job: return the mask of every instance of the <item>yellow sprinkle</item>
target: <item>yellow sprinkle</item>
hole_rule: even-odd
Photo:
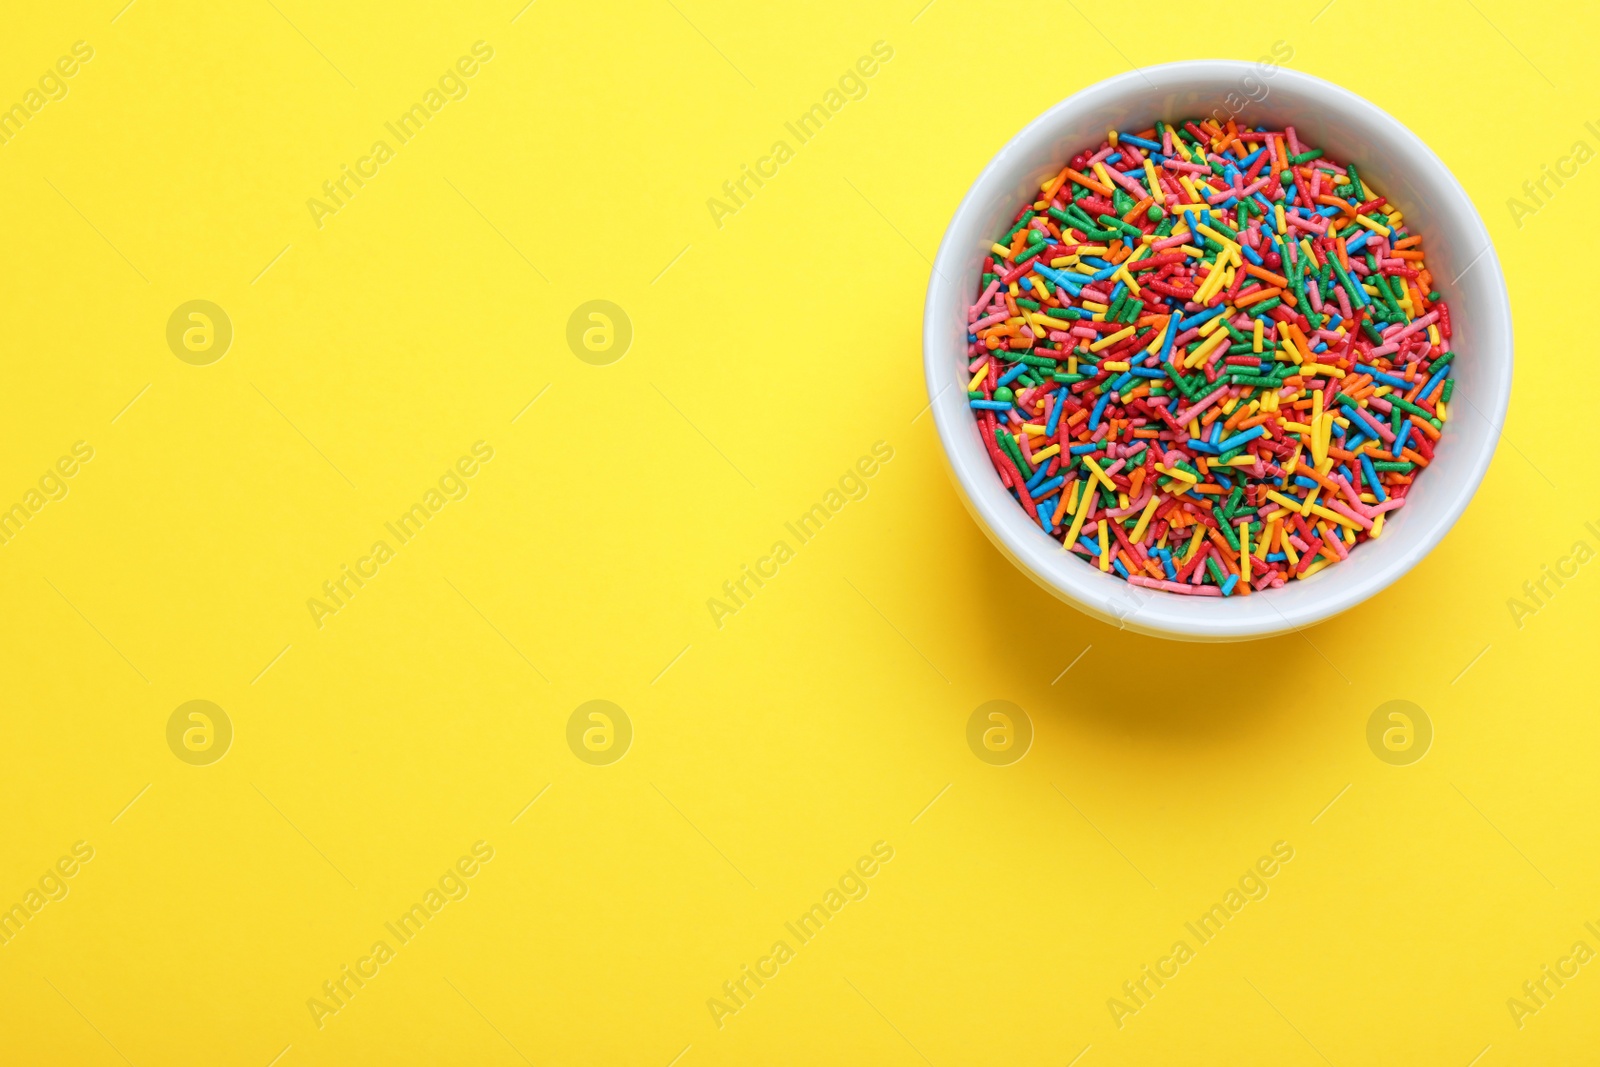
[[[1063,542],[1062,551],[1070,551],[1071,547],[1076,544],[1090,506],[1094,498],[1094,494],[1088,490],[1086,484],[1083,491],[1079,496],[1073,521]],[[1073,490],[1074,494],[1078,494],[1080,483],[1074,481]]]
[[[1252,344],[1252,353],[1259,354],[1263,352],[1264,329],[1262,319],[1258,317],[1254,322]]]
[[[1349,518],[1321,505],[1315,505],[1309,510],[1315,514],[1346,527],[1358,528],[1358,524]]]
[[[988,374],[990,369],[993,365],[992,361],[987,361],[979,370],[969,383],[968,390],[970,392],[978,389]]]
[[[1165,323],[1145,350],[1148,353],[1157,353],[1164,343],[1167,332],[1177,320],[1175,316],[1169,316]]]
[[[1008,261],[1011,257],[1010,249],[997,243],[991,244],[991,251],[995,254],[1000,256]]]
[[[1309,516],[1313,507],[1318,505],[1314,504],[1323,488],[1319,485],[1314,485],[1308,492],[1306,499],[1300,510],[1301,516]],[[1324,461],[1318,460],[1318,468],[1325,466]]]
[[[1115,485],[1111,480],[1104,472],[1091,456],[1085,455],[1083,459],[1091,471],[1095,479],[1101,482],[1110,491],[1114,493],[1117,491]]]
[[[1157,463],[1156,468],[1157,472],[1166,476],[1182,480],[1192,485],[1198,483],[1198,478],[1179,468],[1169,468]]]
[[[1198,228],[1200,232],[1222,244],[1230,250],[1237,247],[1237,243],[1219,231],[1203,223]]]
[[[1302,580],[1316,573],[1330,564],[1332,560],[1325,557],[1310,565],[1302,572],[1297,576]]]
[[[1211,352],[1219,347],[1221,342],[1227,339],[1229,335],[1223,330],[1217,330],[1200,345],[1196,350],[1185,362],[1187,367],[1193,368],[1198,366],[1205,361]]]
[[[1140,541],[1143,536],[1147,526],[1162,498],[1161,494],[1153,493],[1142,512],[1131,535],[1130,540],[1136,544]]]
[[[1331,377],[1340,378],[1346,376],[1346,372],[1338,368],[1326,364],[1316,363],[1309,363],[1303,364],[1303,371],[1309,371],[1326,375]],[[1318,395],[1321,395],[1320,390]]]
[[[1273,519],[1269,523],[1254,551],[1256,559],[1264,561],[1268,548],[1274,541],[1278,525],[1278,519]]]
[[[1039,424],[1032,424],[1024,423],[1022,429],[1031,436],[1045,436],[1046,432],[1046,427]]]
[[[1115,333],[1103,337],[1090,345],[1090,352],[1098,352],[1132,335],[1137,329],[1136,325],[1127,327]]]
[[[1364,214],[1358,214],[1355,219],[1358,223],[1383,236],[1389,236],[1391,232],[1390,228],[1381,224]]]
[[[1050,447],[1033,453],[1033,458],[1035,465],[1056,455],[1060,452],[1060,446],[1059,443],[1050,446]]]
[[[1110,558],[1108,550],[1108,525],[1107,521],[1101,521],[1098,528],[1099,548],[1099,568],[1104,572],[1109,572],[1110,568]]]
[[[1107,360],[1100,363],[1100,368],[1107,371],[1111,371],[1124,372],[1130,369],[1130,364],[1125,361],[1117,361]]]
[[[1186,564],[1190,561],[1198,549],[1202,539],[1205,527],[1197,525],[1192,538],[1184,554],[1183,561]]]
[[[1374,518],[1372,528],[1369,533],[1370,538],[1377,538],[1381,535],[1384,524],[1386,513],[1381,513]]]
[[[1149,182],[1149,186],[1154,197],[1163,197],[1163,188],[1159,182],[1155,168],[1147,156],[1144,161],[1144,169]]]
[[[1241,547],[1240,554],[1240,577],[1242,582],[1246,583],[1250,582],[1250,564],[1251,560],[1249,538],[1249,523],[1247,519],[1239,522],[1239,531]]]
[[[1275,490],[1268,490],[1267,494],[1268,498],[1280,504],[1292,512],[1300,513],[1301,502],[1293,499]]]

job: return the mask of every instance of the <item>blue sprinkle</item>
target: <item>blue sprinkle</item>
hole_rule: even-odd
[[[1056,403],[1047,422],[1047,435],[1052,437],[1056,435],[1058,427],[1064,408],[1067,390],[1063,388],[1056,392]]]
[[[1067,476],[1059,474],[1036,488],[1031,485],[1026,487],[1028,492],[1034,496],[1035,501],[1045,498],[1065,484]],[[1050,470],[1050,466],[1040,467],[1040,470]]]
[[[1111,394],[1108,392],[1101,395],[1092,412],[1088,427],[1091,432],[1098,429],[1103,412],[1109,401]]]
[[[1266,435],[1267,431],[1265,427],[1259,425],[1215,444],[1219,452],[1226,452],[1246,444],[1255,439]],[[1213,424],[1213,430],[1215,434],[1220,434],[1220,421]]]
[[[1162,146],[1158,143],[1144,138],[1124,133],[1118,132],[1119,142],[1126,142],[1144,150],[1152,152],[1159,151]]]
[[[1393,454],[1398,458],[1407,441],[1413,428],[1411,423],[1407,421],[1402,426],[1401,430],[1396,436],[1393,448]]]
[[[1357,363],[1358,369],[1373,376],[1377,380],[1402,390],[1408,389],[1411,383],[1402,378],[1390,374],[1370,365]]]
[[[1217,307],[1200,312],[1180,321],[1178,325],[1178,332],[1182,332],[1206,322],[1224,313],[1227,308],[1227,304],[1219,304]]]
[[[1385,501],[1387,497],[1374,466],[1367,454],[1362,453],[1359,458],[1368,485],[1371,489],[1379,502]]]

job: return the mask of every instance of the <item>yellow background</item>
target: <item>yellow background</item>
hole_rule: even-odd
[[[730,1064],[1581,1063],[1598,1055],[1600,966],[1592,962],[1519,1030],[1505,1003],[1600,923],[1594,651],[1600,566],[1587,565],[1519,629],[1506,602],[1600,523],[1593,452],[1592,210],[1600,179],[1586,169],[1518,228],[1505,203],[1600,120],[1589,49],[1600,24],[1581,5],[1293,3],[1165,22],[1154,8],[935,0],[780,7],[705,0],[357,5],[96,0],[12,10],[0,41],[0,104],[18,100],[79,39],[95,54],[0,152],[5,388],[0,398],[0,505],[10,507],[80,439],[95,455],[0,553],[5,730],[0,906],[10,906],[79,840],[96,853],[0,952],[1,1061],[22,1064]],[[1339,81],[1398,115],[1452,166],[1484,214],[1506,269],[1518,324],[1517,394],[1488,480],[1453,534],[1394,589],[1307,633],[1225,648],[1173,645],[1110,630],[1054,601],[999,557],[956,500],[925,407],[919,328],[928,263],[954,206],[990,155],[1048,104],[1131,65],[1218,54],[1254,61],[1282,39],[1290,67]],[[879,840],[895,849],[868,887],[720,1029],[706,1005]],[[480,839],[495,859],[321,1029],[306,1005]],[[480,39],[495,50],[467,87],[320,229],[305,206]],[[306,605],[480,439],[495,458],[337,614],[316,625]],[[1295,859],[1121,1029],[1106,1006],[1279,840]],[[619,704],[635,729],[631,752],[609,767],[583,764],[566,743],[567,717],[592,698]],[[1423,707],[1436,735],[1420,763],[1390,767],[1367,748],[1367,717],[1392,698]],[[967,718],[990,699],[1024,707],[1036,736],[1020,763],[990,767],[967,748]],[[167,318],[193,298],[224,307],[236,336],[220,362],[192,367],[166,347]],[[191,767],[167,748],[167,718],[193,698],[223,707],[236,734],[221,762]],[[620,363],[586,365],[566,345],[568,315],[593,298],[625,308],[635,337]],[[880,440],[894,455],[808,545],[784,531]],[[807,145],[784,131],[880,40],[894,55]],[[782,538],[796,556],[719,630],[705,603]],[[705,202],[782,137],[796,155],[720,228]]]

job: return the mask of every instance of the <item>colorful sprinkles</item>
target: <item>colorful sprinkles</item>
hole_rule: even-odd
[[[1401,212],[1363,180],[1355,164],[1341,165],[1299,142],[1293,126],[1279,131],[1193,120],[1109,137],[1049,178],[997,243],[969,314],[969,401],[997,473],[1029,516],[1070,551],[1138,586],[1191,596],[1245,595],[1316,574],[1383,530],[1385,515],[1403,505],[1416,473],[1432,460],[1453,388],[1450,315],[1423,261],[1422,236],[1408,232]]]

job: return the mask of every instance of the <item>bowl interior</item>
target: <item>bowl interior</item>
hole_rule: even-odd
[[[944,449],[970,510],[1012,560],[1052,592],[1107,621],[1145,633],[1196,640],[1233,640],[1275,633],[1317,622],[1365,600],[1401,576],[1441,539],[1469,501],[1489,464],[1509,400],[1512,354],[1510,315],[1503,278],[1486,230],[1466,194],[1441,161],[1408,129],[1374,105],[1333,84],[1279,67],[1229,61],[1197,61],[1146,68],[1092,86],[1044,113],[1002,150],[975,182],[946,232],[930,279],[924,341],[928,386]],[[1405,506],[1390,515],[1382,538],[1360,545],[1344,562],[1277,590],[1224,600],[1192,598],[1140,589],[1074,558],[1028,519],[994,474],[966,399],[966,318],[990,243],[1006,230],[1017,209],[1075,153],[1100,143],[1109,128],[1129,130],[1211,114],[1276,130],[1292,124],[1302,142],[1341,162],[1355,161],[1365,182],[1403,210],[1410,231],[1423,234],[1429,268],[1452,313],[1456,386],[1434,463],[1421,472]]]

